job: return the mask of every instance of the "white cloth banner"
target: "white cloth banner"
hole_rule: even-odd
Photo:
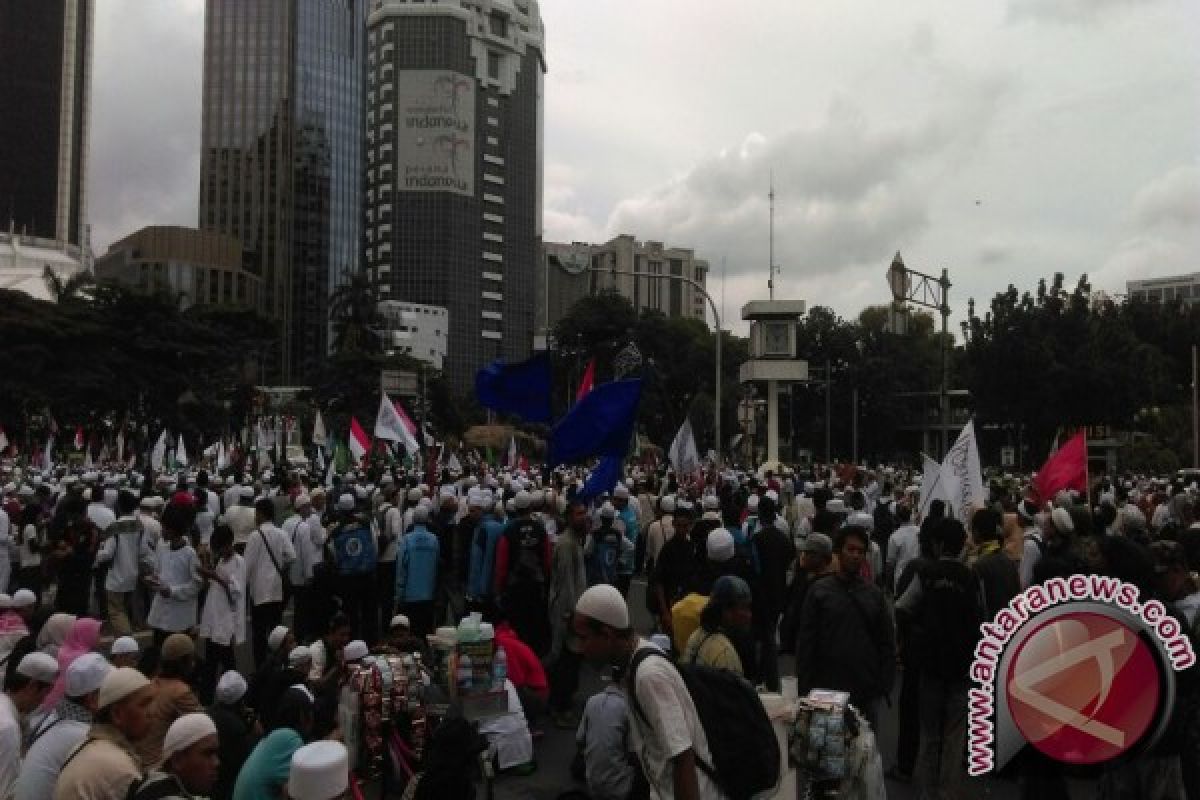
[[[151,454],[151,467],[157,473],[162,471],[166,454],[167,445],[166,430],[163,430],[154,447]]]
[[[953,514],[966,525],[969,523],[969,514],[986,506],[987,500],[983,483],[979,454],[972,420],[965,426],[954,444],[947,453],[940,468],[941,482]]]
[[[698,451],[689,419],[685,418],[672,443],[669,452],[668,457],[678,479],[697,470],[701,467]]]
[[[178,441],[175,453],[175,458],[178,466],[188,466],[189,462],[188,457],[183,438],[181,432],[178,436]]]
[[[941,476],[941,464],[923,453],[923,473],[919,503],[917,521],[924,519],[933,500],[939,499],[948,505],[948,500]]]
[[[319,447],[324,447],[327,443],[327,434],[323,418],[319,410],[318,410],[315,418],[312,436],[312,442]]]

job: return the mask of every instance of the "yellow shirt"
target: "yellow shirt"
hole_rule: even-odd
[[[730,671],[744,677],[742,664],[736,649],[727,636],[720,632],[710,634],[702,628],[697,628],[692,634],[683,653],[680,663],[692,663]]]
[[[674,605],[671,609],[674,647],[677,653],[683,653],[692,635],[700,626],[700,615],[708,601],[708,597],[695,593],[690,593]]]

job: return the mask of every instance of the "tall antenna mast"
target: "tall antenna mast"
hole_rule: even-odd
[[[774,257],[774,202],[775,196],[773,186],[773,170],[770,174],[769,185],[769,255],[768,259],[769,275],[768,281],[769,299],[773,301],[774,297],[774,276],[776,272],[776,267]]]

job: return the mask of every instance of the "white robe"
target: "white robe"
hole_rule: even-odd
[[[229,580],[229,593],[216,581],[210,582],[199,624],[199,635],[219,645],[228,646],[233,643],[245,642],[245,578],[243,557],[235,553],[231,559],[219,562],[215,568],[217,573]]]
[[[196,553],[189,544],[174,551],[166,540],[159,545],[156,555],[156,574],[161,584],[170,588],[170,597],[164,597],[156,590],[146,622],[155,629],[173,632],[186,631],[196,625],[198,596],[202,581],[198,573],[199,561]]]

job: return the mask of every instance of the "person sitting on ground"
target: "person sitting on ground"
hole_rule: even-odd
[[[120,636],[112,644],[110,650],[110,660],[113,666],[118,668],[123,667],[137,668],[140,657],[140,648],[136,640],[130,636]]]
[[[133,795],[133,800],[195,800],[201,797],[207,797],[216,783],[218,775],[218,732],[212,719],[206,713],[190,713],[177,718],[167,730],[162,747],[163,760],[160,766],[151,772]]]
[[[238,775],[233,794],[233,800],[260,800],[279,796],[289,777],[292,755],[304,745],[313,728],[313,700],[306,689],[295,687],[285,692],[280,701],[273,728],[254,748]]]
[[[495,643],[497,650],[501,649],[505,652],[507,677],[515,687],[525,714],[531,725],[545,713],[549,696],[549,686],[546,674],[541,662],[527,644],[520,640],[515,630],[506,621],[500,620],[495,627]]]
[[[231,670],[224,673],[217,682],[214,704],[207,710],[218,731],[219,759],[218,778],[211,792],[211,800],[227,800],[231,797],[238,774],[262,732],[262,728],[256,714],[244,702],[247,691],[247,682],[238,672]]]
[[[690,637],[682,654],[682,662],[729,670],[744,677],[743,664],[734,641],[743,640],[750,634],[752,618],[752,596],[750,588],[742,579],[735,576],[723,576],[716,581],[700,619],[700,626]]]
[[[401,800],[444,800],[448,798],[471,800],[476,797],[475,784],[479,754],[487,750],[489,745],[487,739],[480,734],[472,723],[460,717],[454,717],[445,720],[435,731],[424,764],[423,770],[411,779]]]

